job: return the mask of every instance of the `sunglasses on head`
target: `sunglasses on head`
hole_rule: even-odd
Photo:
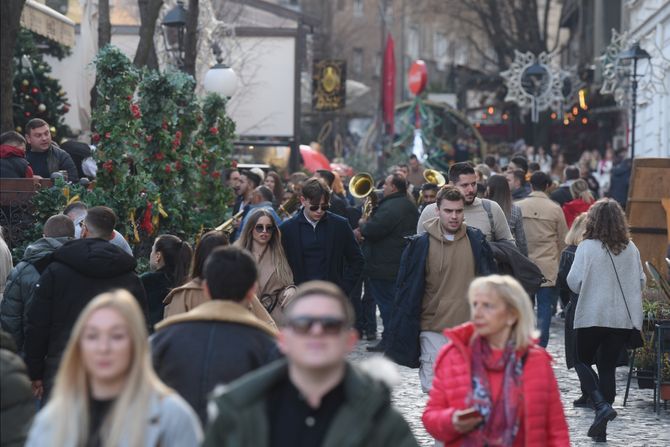
[[[296,317],[288,321],[287,324],[294,332],[301,335],[305,335],[311,332],[313,327],[318,324],[321,328],[322,333],[328,335],[336,335],[342,332],[346,325],[343,319],[335,317],[315,317],[303,316],[301,317]]]
[[[312,211],[314,212],[319,210],[320,209],[325,212],[326,210],[327,212],[330,207],[330,204],[323,204],[319,205],[310,205],[309,207],[310,211]]]
[[[263,232],[271,233],[275,230],[275,226],[273,225],[268,225],[259,224],[255,225],[254,230],[259,233],[265,233]]]

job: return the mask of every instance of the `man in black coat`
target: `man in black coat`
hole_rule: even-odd
[[[115,289],[126,289],[135,296],[146,315],[147,303],[145,291],[135,269],[137,264],[134,258],[110,242],[116,222],[116,216],[109,207],[94,207],[89,209],[86,217],[82,223],[82,239],[67,242],[53,253],[52,261],[44,271],[35,287],[35,295],[28,306],[26,322],[25,357],[35,396],[47,398],[63,352],[67,344],[72,329],[84,307],[97,295]]]
[[[415,234],[418,217],[417,207],[407,198],[407,181],[401,174],[395,173],[387,177],[383,186],[384,196],[377,208],[367,221],[361,220],[360,225],[360,234],[364,240],[363,249],[366,263],[365,272],[371,294],[380,311],[385,331],[390,323],[390,314],[395,294],[395,283],[400,265],[400,259],[407,243],[406,237]],[[384,337],[381,343],[370,350],[383,350]]]
[[[72,159],[69,154],[58,146],[52,139],[49,124],[45,121],[39,118],[33,118],[25,125],[26,135],[26,140],[29,146],[26,156],[27,161],[29,162],[35,175],[38,175],[44,178],[49,178],[51,174],[63,170],[67,171],[68,180],[76,183],[79,179],[79,175],[76,167]]]
[[[322,179],[312,178],[304,182],[300,199],[303,208],[297,212],[295,216],[280,225],[283,246],[294,277],[294,283],[298,285],[310,280],[324,280],[336,283],[348,296],[361,276],[364,264],[363,255],[347,220],[328,211],[331,191]]]
[[[157,331],[151,339],[153,363],[158,376],[169,386],[174,388],[194,409],[205,426],[206,422],[206,410],[208,397],[216,385],[228,383],[270,362],[280,356],[275,341],[275,330],[254,316],[248,309],[247,304],[256,292],[257,270],[256,263],[249,253],[239,247],[222,247],[213,251],[205,263],[203,290],[211,300],[200,305],[188,312],[168,318],[157,325]]]

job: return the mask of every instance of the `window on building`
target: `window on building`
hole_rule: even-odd
[[[375,56],[373,62],[373,76],[376,77],[382,76],[381,75],[383,63],[383,58],[381,52],[378,52]]]
[[[418,26],[413,26],[409,28],[407,47],[407,52],[410,58],[414,59],[418,59],[420,52],[420,32]]]
[[[436,32],[433,37],[433,58],[436,62],[438,70],[444,70],[448,63],[449,42],[446,33],[442,32]]]
[[[353,0],[353,13],[355,17],[362,17],[364,14],[364,0]]]
[[[352,69],[353,73],[358,75],[362,74],[363,70],[363,48],[354,48],[353,52],[352,63]]]

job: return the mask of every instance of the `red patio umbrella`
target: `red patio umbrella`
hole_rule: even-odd
[[[329,160],[321,153],[314,150],[308,145],[300,145],[300,153],[303,160],[303,164],[304,168],[313,173],[320,169],[327,170],[331,170],[331,166]]]

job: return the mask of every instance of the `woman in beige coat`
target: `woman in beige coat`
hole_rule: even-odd
[[[285,255],[281,242],[281,236],[277,223],[270,212],[262,208],[255,211],[250,215],[239,239],[234,244],[250,251],[257,262],[259,274],[257,295],[263,305],[280,327],[284,320],[283,310],[295,291],[292,272]]]
[[[210,253],[217,247],[229,245],[228,239],[225,234],[219,231],[210,231],[202,236],[196,247],[192,265],[191,280],[179,287],[172,289],[163,302],[165,306],[164,318],[187,312],[199,305],[208,300],[204,293],[202,286],[202,273],[205,262]],[[250,310],[255,316],[276,330],[277,327],[273,319],[257,298],[250,301]]]

